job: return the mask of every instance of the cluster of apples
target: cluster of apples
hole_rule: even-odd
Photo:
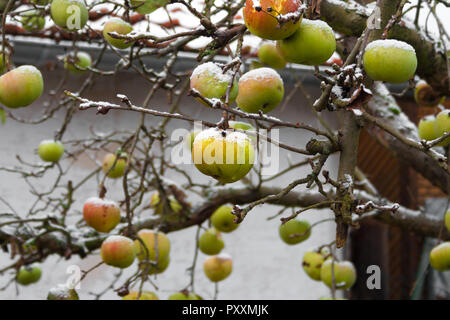
[[[356,280],[356,271],[352,262],[348,261],[333,261],[329,251],[325,248],[308,251],[304,254],[302,262],[303,269],[310,278],[317,281],[321,281],[331,289],[333,286],[333,272],[334,274],[334,280],[335,288],[338,289],[344,290],[352,287]]]
[[[436,246],[431,250],[430,255],[430,263],[433,268],[439,271],[450,271],[450,241],[446,241]],[[444,223],[448,231],[450,231],[450,211],[447,211],[445,216]]]

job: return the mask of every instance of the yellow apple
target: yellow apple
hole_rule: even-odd
[[[140,297],[138,291],[130,291],[129,294],[123,297],[122,300],[155,300],[159,300],[158,296],[154,293],[149,291],[142,291]],[[138,298],[139,295],[139,299]]]
[[[433,248],[430,253],[430,263],[433,268],[439,271],[446,271],[450,270],[450,241],[448,241],[440,244]]]
[[[313,251],[309,251],[305,253],[303,257],[302,264],[304,270],[310,278],[314,280],[319,281],[321,280],[320,274],[321,272],[321,268],[324,261],[324,258],[322,254],[318,252]]]
[[[431,115],[427,116],[426,116],[420,120],[418,127],[418,132],[420,139],[424,140],[429,141],[433,140],[439,137],[436,127],[435,120],[436,120],[435,116]]]
[[[356,271],[354,265],[349,261],[344,261],[340,262],[335,260],[333,265],[332,259],[328,259],[322,264],[321,273],[321,279],[328,287],[332,288],[332,267],[334,266],[334,270],[335,288],[344,290],[352,287],[356,280]]]
[[[230,256],[222,254],[217,256],[213,256],[206,259],[204,263],[204,271],[207,277],[213,282],[218,282],[223,280],[227,278],[231,274],[232,270],[232,261]]]
[[[169,257],[170,249],[170,241],[164,233],[160,232],[156,232],[152,230],[148,229],[143,229],[138,232],[137,237],[141,239],[143,243],[136,239],[134,243],[136,254],[139,260],[145,260],[147,257],[149,261],[157,261],[156,257],[158,256],[158,261],[163,260]]]
[[[211,223],[214,227],[216,229],[222,232],[229,233],[233,231],[237,228],[238,228],[239,224],[235,223],[234,220],[236,216],[232,214],[232,208],[233,207],[224,205],[220,207],[211,215],[210,219]]]
[[[436,130],[438,137],[442,136],[446,133],[450,131],[450,110],[443,110],[436,116],[435,125]],[[450,142],[450,137],[438,144],[441,146],[445,146],[449,144]]]

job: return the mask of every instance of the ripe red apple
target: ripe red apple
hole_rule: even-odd
[[[419,81],[416,85],[414,93],[414,97],[416,102],[419,106],[432,108],[437,106],[445,101],[445,97],[435,91],[427,82],[423,81]]]
[[[64,59],[64,68],[68,70],[72,73],[75,74],[82,74],[87,72],[87,70],[81,70],[77,68],[77,67],[85,69],[91,66],[92,64],[92,60],[90,56],[87,52],[79,51],[77,52],[72,52],[67,55]]]
[[[64,147],[61,142],[52,140],[43,140],[38,147],[38,154],[43,161],[50,162],[57,162],[60,160],[64,153]]]
[[[127,163],[127,155],[123,152],[117,160],[117,155],[110,153],[104,157],[102,164],[102,169],[105,174],[108,173],[108,177],[111,178],[116,179],[121,177],[124,175]]]
[[[85,203],[83,207],[83,217],[87,224],[94,229],[99,232],[103,232],[107,233],[114,229],[120,221],[120,208],[114,201],[103,199],[97,197],[93,197],[88,199]]]
[[[255,161],[255,151],[252,143],[248,136],[243,133],[238,132],[234,132],[230,130],[221,130],[217,128],[210,128],[199,133],[196,137],[194,141],[192,153],[193,161],[197,169],[204,174],[210,176],[223,183],[230,183],[235,182],[243,178],[251,169]]]
[[[123,39],[116,39],[111,37],[108,33],[111,32],[115,32],[119,34],[125,35],[133,31],[132,26],[127,22],[119,18],[110,18],[105,24],[103,30],[103,35],[107,42],[114,47],[120,49],[124,49],[128,48],[134,44],[134,42],[128,42]]]
[[[430,253],[430,263],[433,268],[439,271],[446,271],[450,270],[450,241],[448,241],[440,244],[433,248]]]
[[[18,108],[28,106],[38,98],[40,97],[43,91],[44,84],[41,72],[36,67],[29,65],[23,65],[6,73],[0,77],[0,102],[10,108]]]
[[[89,14],[84,2],[77,0],[52,0],[50,10],[51,17],[54,23],[60,27],[72,31],[81,30],[86,25],[88,18]]]
[[[279,15],[284,15],[297,12],[302,2],[295,0],[246,0],[245,6],[243,12],[244,20],[247,27],[251,33],[264,39],[277,40],[286,38],[293,34],[299,26],[302,17],[300,17],[299,21],[290,21],[282,25],[281,26],[275,17]],[[258,10],[259,6],[262,10]]]
[[[293,35],[277,42],[277,45],[281,53],[288,62],[290,62],[307,65],[318,65],[327,61],[332,55],[336,48],[336,40],[332,28],[325,22],[321,20],[315,20],[303,19],[299,27]]]
[[[363,57],[364,68],[369,77],[377,81],[384,81],[392,83],[401,83],[407,81],[412,78],[416,70],[417,64],[417,59],[415,51],[413,47],[405,42],[391,39],[385,40],[377,40],[373,41],[367,45]]]
[[[156,261],[156,257],[158,256],[158,261],[163,260],[169,257],[170,249],[170,241],[164,233],[160,232],[156,232],[152,230],[148,229],[143,229],[138,232],[137,237],[141,239],[141,241],[135,240],[134,244],[137,257],[141,261],[147,258],[151,261]]]
[[[212,225],[218,230],[222,232],[229,233],[233,231],[237,228],[238,228],[239,224],[235,223],[234,220],[236,216],[232,214],[232,208],[233,207],[224,205],[220,207],[211,215],[210,220]]]
[[[108,236],[108,238],[102,242],[100,253],[102,259],[105,264],[119,268],[126,268],[130,266],[134,262],[135,256],[134,245],[132,240],[126,237],[118,235]]]
[[[213,282],[218,282],[223,280],[229,276],[232,271],[232,261],[230,256],[223,254],[217,256],[213,256],[206,259],[204,263],[204,271],[207,277]]]
[[[236,100],[237,104],[243,111],[251,113],[257,113],[261,111],[265,113],[269,112],[276,108],[282,100],[284,95],[284,86],[283,81],[277,72],[273,69],[264,67],[252,70],[244,74],[239,81],[239,92]]]
[[[199,243],[198,243],[200,251],[208,255],[215,255],[219,253],[224,247],[224,242],[223,240],[220,232],[214,228],[210,228],[201,235],[199,239]]]
[[[41,278],[42,272],[40,265],[38,263],[34,263],[34,264],[23,266],[21,266],[16,276],[16,280],[19,284],[24,285],[28,285],[37,282]]]
[[[141,294],[138,299],[139,292],[137,291],[130,291],[129,294],[123,297],[122,300],[159,300],[158,296],[154,293],[149,291],[142,291]]]
[[[60,285],[60,286],[50,289],[48,293],[47,300],[79,300],[79,297],[75,289],[71,289],[65,286]]]
[[[279,234],[282,240],[286,243],[290,245],[294,245],[304,241],[308,239],[311,233],[311,227],[308,221],[292,219],[280,225],[279,230]]]
[[[258,57],[261,62],[272,68],[277,69],[282,69],[286,66],[287,62],[278,49],[274,44],[268,43],[262,44],[258,51]]]
[[[352,287],[356,280],[356,271],[354,265],[349,261],[335,261],[333,263],[332,259],[328,259],[322,264],[321,273],[321,279],[328,287],[332,288],[332,268],[334,265],[334,276],[335,288],[344,290]]]
[[[31,10],[29,11],[23,12],[21,15],[21,20],[22,26],[26,31],[35,32],[40,30],[44,28],[45,24],[45,20],[44,15],[42,15],[40,11],[36,10]]]

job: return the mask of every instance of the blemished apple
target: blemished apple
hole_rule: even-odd
[[[224,73],[221,67],[211,61],[198,66],[194,69],[190,78],[190,88],[198,91],[203,97],[211,99],[220,99],[224,102],[226,102],[225,96],[226,98],[227,91],[232,79],[232,72],[228,70]],[[230,104],[234,102],[238,93],[237,79],[235,77],[233,81],[233,85],[230,90],[229,99]],[[203,102],[199,97],[198,101]]]
[[[436,246],[431,250],[430,255],[430,263],[433,268],[439,271],[446,271],[450,270],[450,241],[448,241],[440,244]]]
[[[152,194],[150,202],[150,206],[155,210],[155,214],[160,215],[164,214],[163,213],[163,204],[160,200],[159,192],[156,192]],[[176,214],[178,214],[182,208],[182,207],[179,203],[173,196],[169,196],[168,198],[169,204],[170,209]]]
[[[75,289],[68,288],[66,285],[60,285],[60,286],[50,289],[47,296],[47,300],[79,300],[79,298],[78,294]]]
[[[138,291],[130,291],[129,294],[128,294],[121,299],[124,300],[155,300],[159,300],[158,296],[154,293],[149,291],[142,291],[140,295],[140,297]],[[139,299],[138,299],[138,295],[139,297]]]
[[[283,81],[277,72],[273,69],[264,67],[252,70],[244,74],[239,81],[239,90],[236,102],[239,107],[244,111],[250,113],[257,113],[260,111],[267,113],[276,108],[282,100],[284,95],[284,86]]]
[[[229,130],[223,130],[216,128],[210,128],[199,133],[196,137],[193,144],[192,156],[194,164],[198,170],[204,174],[212,177],[222,183],[230,183],[238,181],[245,177],[252,167],[255,161],[255,152],[254,147],[250,139],[246,134]]]
[[[436,127],[435,120],[436,120],[435,116],[431,115],[428,115],[421,119],[418,125],[418,132],[420,139],[424,140],[429,141],[433,140],[439,137]]]
[[[299,27],[293,35],[277,42],[277,47],[285,59],[290,62],[307,65],[319,65],[327,61],[332,55],[336,49],[336,40],[332,28],[325,22],[321,20],[315,20],[303,19]]]
[[[298,12],[301,2],[297,0],[262,0],[256,1],[250,0],[246,0],[245,6],[243,10],[243,15],[245,23],[250,32],[255,35],[264,39],[277,40],[286,38],[293,34],[298,28],[301,22],[301,18],[297,21],[292,20],[280,26],[278,21],[275,16]],[[259,7],[263,10],[258,10],[257,7]]]
[[[354,265],[349,261],[335,261],[333,263],[332,259],[327,259],[322,265],[321,272],[320,276],[322,281],[330,288],[332,288],[332,269],[334,265],[334,278],[335,288],[344,290],[352,287],[356,280],[356,271]]]
[[[73,52],[69,53],[64,59],[64,68],[68,70],[70,72],[74,74],[83,74],[87,72],[87,70],[81,70],[76,67],[78,67],[84,69],[88,68],[92,65],[92,61],[91,57],[87,52],[79,51],[75,53]]]
[[[268,43],[266,43],[260,46],[258,52],[258,57],[261,62],[272,68],[277,69],[282,69],[286,66],[287,62],[278,49],[274,44]]]
[[[203,300],[198,295],[192,292],[186,291],[188,290],[184,290],[182,291],[176,292],[169,296],[168,300]]]
[[[225,233],[229,233],[233,231],[237,228],[238,228],[239,224],[234,222],[234,220],[236,216],[232,214],[232,207],[230,206],[224,205],[220,207],[211,215],[210,220],[215,229]]]
[[[135,11],[141,14],[147,14],[151,13],[157,9],[164,6],[169,3],[169,0],[131,0],[130,2],[133,7],[137,7],[138,8],[134,9]]]
[[[39,144],[38,149],[38,154],[40,158],[44,161],[49,162],[57,162],[60,160],[64,153],[64,147],[62,143],[58,141],[50,140],[44,140]]]
[[[444,102],[445,97],[435,91],[427,82],[423,81],[419,81],[416,85],[414,93],[414,97],[417,104],[422,107],[433,108]]]
[[[113,201],[96,197],[88,198],[83,207],[83,217],[86,223],[97,231],[107,233],[114,229],[120,221],[120,209],[118,205]]]
[[[111,32],[115,32],[122,35],[125,35],[133,31],[133,27],[127,22],[119,18],[113,18],[109,19],[105,24],[103,30],[103,35],[107,42],[114,47],[120,49],[125,49],[130,47],[135,43],[132,41],[128,42],[124,39],[116,39],[111,37],[108,33]]]
[[[12,108],[18,108],[28,106],[41,96],[44,86],[42,75],[40,71],[36,67],[29,65],[23,65],[4,74],[0,78],[0,102],[7,107]]]
[[[377,81],[383,81],[391,83],[401,83],[407,81],[413,77],[417,67],[417,59],[415,51],[412,46],[405,42],[392,39],[385,40],[376,40],[369,43],[366,47],[363,57],[363,62],[364,68],[369,77]]]
[[[279,230],[279,234],[282,240],[286,243],[290,245],[294,245],[304,241],[308,239],[311,233],[311,227],[308,221],[302,220],[292,219],[280,225]]]
[[[112,235],[104,240],[101,246],[100,252],[102,260],[105,264],[115,267],[123,269],[128,267],[132,265],[136,257],[134,248],[134,244],[132,240],[124,236],[118,235]]]
[[[170,241],[164,233],[160,232],[156,232],[152,230],[148,229],[142,229],[137,233],[137,237],[141,240],[140,242],[137,238],[134,242],[135,250],[138,259],[142,261],[148,258],[149,261],[156,261],[163,260],[169,257],[170,249]],[[158,257],[158,259],[155,258]]]
[[[214,228],[211,228],[207,230],[200,236],[198,245],[201,252],[208,255],[215,255],[220,253],[220,252],[224,247],[224,242],[223,240],[220,232]]]
[[[445,217],[445,225],[448,231],[450,232],[450,211],[447,211]]]
[[[118,159],[117,160],[117,155],[113,154],[114,153],[110,153],[106,155],[105,156],[102,162],[102,170],[104,174],[108,174],[108,177],[114,179],[120,178],[124,175],[127,163],[127,156],[125,153],[121,153]]]
[[[23,12],[21,15],[21,20],[22,26],[26,31],[35,32],[40,30],[44,28],[45,24],[45,19],[41,12],[37,10],[31,10],[29,11]]]
[[[321,272],[321,268],[324,261],[324,258],[322,254],[318,252],[314,251],[309,251],[304,254],[302,262],[302,266],[304,270],[309,277],[314,280],[319,281],[321,280],[320,274]]]
[[[227,278],[231,274],[232,270],[232,261],[231,257],[225,254],[209,257],[205,260],[203,268],[206,276],[213,282],[218,282],[223,280]]]
[[[54,0],[51,2],[50,13],[51,17],[54,23],[60,27],[66,29],[70,31],[74,31],[83,29],[87,22],[89,14],[84,2],[77,0]]]
[[[450,110],[443,110],[436,116],[435,125],[436,132],[438,137],[442,136],[446,133],[450,131]],[[450,142],[450,137],[448,138],[438,144],[441,146],[447,146]]]
[[[42,274],[42,270],[39,264],[37,263],[32,263],[34,264],[23,266],[21,266],[16,275],[16,280],[19,284],[24,285],[28,285],[36,282],[40,279]]]

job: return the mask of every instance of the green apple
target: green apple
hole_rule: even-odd
[[[132,240],[126,237],[119,235],[110,236],[103,241],[100,251],[101,257],[104,263],[111,266],[123,269],[129,267],[133,263],[135,259],[135,255],[134,244]]]
[[[16,280],[19,284],[24,285],[28,285],[37,282],[41,278],[42,272],[40,265],[36,263],[33,264],[24,266],[21,266],[16,276]]]
[[[437,135],[440,137],[446,133],[450,131],[450,110],[443,110],[436,116],[435,125]],[[438,144],[441,146],[447,146],[450,142],[450,137]]]
[[[450,232],[450,211],[447,211],[445,217],[445,224],[448,231]]]
[[[21,22],[23,27],[26,31],[35,32],[40,30],[44,28],[45,24],[45,18],[43,14],[38,10],[30,10],[32,11],[27,11],[21,14]]]
[[[124,35],[128,34],[133,31],[133,27],[127,22],[119,18],[110,18],[105,24],[103,30],[103,35],[106,41],[111,45],[116,48],[121,49],[125,49],[131,47],[134,43],[133,41],[129,42],[124,39],[116,39],[111,37],[108,33],[111,32],[115,32],[119,34]]]
[[[184,291],[176,292],[169,296],[168,300],[203,300],[199,296],[192,292],[186,291],[188,290],[182,290]]]
[[[303,268],[307,275],[314,280],[319,281],[321,280],[320,276],[321,270],[322,265],[324,261],[324,258],[322,254],[318,252],[313,251],[309,251],[304,254],[303,258],[302,263]]]
[[[433,108],[437,106],[445,101],[445,97],[434,91],[434,90],[427,82],[423,81],[419,81],[416,85],[414,93],[414,97],[417,104],[422,107]]]
[[[233,207],[224,205],[220,207],[211,215],[210,220],[215,229],[225,233],[229,233],[233,231],[237,228],[238,228],[239,224],[235,223],[234,220],[236,216],[232,214],[232,208]]]
[[[190,78],[190,88],[198,91],[203,97],[211,99],[221,99],[224,103],[228,88],[232,79],[232,74],[229,70],[224,73],[221,67],[211,61],[198,66],[194,69]],[[229,96],[229,100],[230,104],[234,102],[238,93],[238,89],[236,77],[235,78]],[[199,98],[197,99],[203,103],[203,101]]]
[[[76,54],[73,52],[69,53],[64,59],[64,68],[68,70],[70,72],[74,74],[81,74],[86,73],[87,70],[81,70],[75,67],[75,65],[78,67],[85,69],[91,66],[92,64],[92,60],[90,55],[86,52],[81,51],[77,51]]]
[[[164,6],[170,2],[169,0],[131,0],[130,2],[133,7],[138,7],[134,10],[141,14],[147,14],[151,13],[157,9]]]
[[[78,0],[52,0],[50,10],[51,17],[54,23],[60,27],[72,31],[81,30],[86,24],[88,20],[89,16],[88,11],[83,1]]]
[[[217,256],[213,256],[206,259],[204,263],[204,271],[207,277],[213,282],[218,282],[223,280],[227,278],[231,274],[232,270],[232,261],[230,256],[222,254]]]
[[[119,159],[118,157],[118,160],[116,155],[112,153],[108,153],[104,158],[102,162],[102,170],[105,174],[108,173],[108,177],[111,178],[116,179],[121,177],[124,175],[127,163],[127,154],[125,153],[121,153]]]
[[[280,225],[279,230],[279,234],[282,240],[286,243],[290,245],[294,245],[304,241],[310,237],[311,231],[311,227],[308,221],[302,220],[292,219]]]
[[[38,147],[38,154],[43,161],[50,162],[57,162],[60,160],[64,153],[64,147],[61,142],[52,140],[43,140]]]
[[[239,132],[235,132],[231,130],[223,130],[216,128],[210,128],[199,133],[196,137],[194,141],[192,152],[193,161],[197,169],[204,174],[212,177],[222,183],[230,183],[238,181],[245,177],[252,167],[255,161],[255,151],[251,141],[246,134]]]
[[[219,253],[224,247],[224,242],[223,240],[220,232],[214,228],[210,228],[201,235],[199,239],[199,248],[202,253],[209,255],[215,255]]]
[[[36,67],[29,65],[23,65],[4,74],[0,78],[0,102],[10,108],[17,108],[24,107],[29,105],[41,96],[44,86],[42,75],[40,71]]]
[[[260,111],[266,113],[271,111],[279,105],[283,98],[284,94],[284,86],[283,81],[278,73],[274,69],[264,67],[249,71],[242,76],[239,81],[239,90],[236,102],[239,107],[244,111],[250,113],[257,113]]]
[[[278,49],[274,44],[268,43],[262,44],[258,51],[258,57],[261,62],[267,65],[272,68],[277,69],[282,69],[286,66],[287,62]]]
[[[85,203],[83,207],[83,218],[89,226],[93,228],[97,231],[107,233],[114,229],[119,223],[121,218],[120,213],[120,208],[114,201],[93,197],[88,199]]]
[[[385,40],[377,40],[373,41],[367,45],[363,57],[363,62],[364,68],[369,77],[377,81],[383,81],[393,83],[401,83],[407,81],[413,77],[417,67],[417,59],[415,51],[413,47],[406,43],[401,41],[390,39]]]
[[[446,271],[450,270],[450,241],[448,241],[440,244],[433,248],[430,253],[430,263],[433,268],[439,271]]]
[[[319,65],[327,61],[332,55],[336,49],[336,40],[332,28],[325,22],[321,20],[315,20],[303,19],[299,27],[294,34],[287,38],[278,41],[277,46],[282,55],[289,62],[307,65]]]
[[[349,261],[341,261],[343,262],[335,261],[333,263],[332,259],[327,259],[322,265],[321,272],[320,276],[322,281],[329,287],[332,288],[332,269],[334,265],[334,276],[335,288],[344,290],[352,287],[356,280],[356,271],[354,265]]]
[[[48,293],[47,300],[79,300],[79,297],[75,289],[71,289],[65,286],[60,286],[50,289]]]
[[[139,260],[145,260],[147,257],[149,261],[163,260],[169,257],[170,249],[170,241],[164,233],[160,232],[155,232],[149,229],[141,229],[137,234],[137,236],[141,241],[137,239],[135,240],[134,245],[136,254]],[[158,256],[158,259],[155,258]]]
[[[155,300],[159,300],[158,296],[154,293],[149,291],[142,291],[140,297],[138,291],[130,291],[129,294],[123,297],[122,300]],[[138,298],[139,295],[139,299]]]
[[[424,140],[429,141],[433,140],[439,137],[438,133],[437,133],[435,121],[437,119],[432,115],[428,115],[430,116],[426,116],[420,120],[418,127],[418,132],[420,139]]]

